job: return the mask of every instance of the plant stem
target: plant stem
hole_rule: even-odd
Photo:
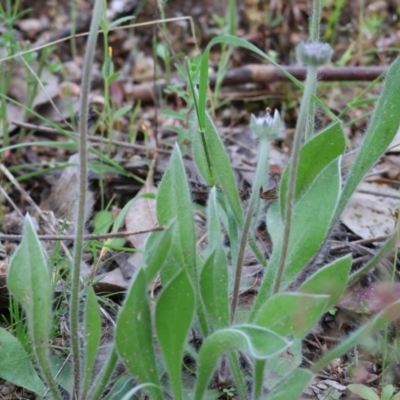
[[[348,281],[350,283],[354,282],[360,278],[360,277],[368,272],[376,266],[378,262],[382,260],[385,255],[392,251],[396,243],[397,234],[396,232],[389,236],[383,245],[379,249],[375,255],[362,267],[350,275]]]
[[[78,187],[78,209],[76,221],[76,230],[74,260],[72,271],[72,279],[70,305],[71,348],[74,370],[74,381],[72,397],[78,399],[80,391],[80,357],[79,334],[79,303],[80,281],[80,266],[83,249],[83,241],[85,221],[86,198],[87,186],[88,165],[87,148],[89,101],[89,95],[91,80],[91,74],[94,55],[100,21],[102,16],[103,0],[96,0],[93,11],[93,15],[87,43],[82,76],[82,84],[80,104],[79,133],[80,131],[79,144],[79,157],[80,169]]]
[[[321,6],[322,8],[321,0],[313,0],[313,4],[312,15],[310,21],[310,37],[312,41],[318,41],[320,37],[320,32],[321,10]]]
[[[310,37],[311,41],[318,41],[320,36],[321,7],[321,0],[313,0],[313,7],[312,14],[310,22]],[[315,107],[315,103],[312,95],[308,104],[306,138],[309,139],[313,136],[314,129]],[[316,77],[313,83],[313,88],[312,92],[315,96],[316,90],[316,84],[317,80]]]
[[[231,305],[231,320],[233,321],[238,300],[241,277],[243,267],[244,255],[249,231],[258,199],[259,199],[259,194],[262,183],[266,181],[268,176],[268,157],[270,145],[270,140],[265,137],[260,139],[260,146],[256,171],[251,195],[242,232],[236,266],[234,286]]]
[[[57,384],[53,376],[50,365],[49,360],[49,350],[48,341],[43,341],[43,337],[39,335],[37,337],[34,333],[35,336],[34,343],[39,343],[41,345],[35,346],[35,350],[36,356],[45,380],[49,389],[53,399],[58,400],[63,400]]]
[[[313,94],[314,83],[317,76],[317,67],[312,65],[308,66],[308,72],[305,85],[305,89],[301,105],[292,147],[292,158],[290,164],[290,168],[288,186],[285,206],[284,221],[284,232],[281,255],[274,284],[273,293],[278,293],[281,283],[288,251],[291,228],[293,205],[294,200],[298,166],[300,155],[300,151],[303,133],[307,122],[307,109]]]

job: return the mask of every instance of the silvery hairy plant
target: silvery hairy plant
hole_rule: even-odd
[[[92,378],[93,365],[99,348],[101,329],[98,303],[93,289],[87,289],[84,322],[84,345],[79,341],[78,311],[80,287],[79,270],[83,239],[83,225],[77,228],[70,303],[74,387],[69,389],[73,398],[83,399],[114,398],[104,393],[119,358],[129,374],[117,380],[110,393],[128,400],[141,390],[151,399],[216,399],[222,394],[210,384],[217,371],[224,371],[228,381],[240,399],[296,399],[323,367],[361,341],[366,336],[400,316],[400,302],[394,302],[361,326],[309,368],[301,367],[302,341],[312,330],[322,315],[334,306],[348,285],[360,272],[350,274],[351,255],[344,256],[323,267],[312,275],[294,291],[287,291],[290,284],[318,253],[358,184],[386,150],[400,125],[400,59],[395,60],[387,73],[380,97],[361,146],[346,181],[342,183],[340,162],[346,146],[341,122],[335,118],[331,124],[317,133],[312,126],[315,105],[333,115],[315,95],[318,66],[329,61],[332,51],[329,46],[318,41],[319,29],[313,26],[314,37],[298,46],[298,57],[307,67],[307,78],[304,85],[289,75],[290,80],[304,90],[289,164],[282,175],[278,199],[271,204],[264,218],[273,243],[273,250],[269,259],[265,261],[254,237],[254,223],[260,216],[260,190],[267,188],[269,147],[283,125],[278,111],[258,118],[251,116],[250,129],[258,139],[258,161],[249,202],[246,209],[241,203],[234,173],[224,145],[207,107],[209,49],[216,44],[244,47],[277,66],[266,54],[243,39],[228,35],[220,36],[212,40],[196,63],[186,60],[186,77],[191,93],[195,124],[192,139],[193,158],[204,181],[211,188],[205,210],[207,217],[207,246],[203,250],[196,248],[196,233],[192,201],[180,147],[175,146],[155,199],[158,223],[166,230],[151,233],[143,249],[143,263],[133,278],[118,316],[113,347],[100,373]],[[50,364],[49,338],[52,321],[52,297],[50,271],[30,218],[25,217],[24,238],[11,260],[8,276],[9,290],[25,310],[39,375],[30,363],[26,363],[24,383],[11,374],[7,376],[40,395],[57,399],[61,398],[58,379]],[[242,308],[239,301],[245,246],[250,247],[265,269],[258,293],[250,307]],[[85,127],[81,126],[80,154],[82,197],[85,190],[86,170]],[[400,229],[397,223],[396,231],[362,271],[366,271],[392,247]],[[157,275],[161,279],[162,289],[155,299],[148,296],[148,287]],[[20,344],[1,328],[0,337],[15,346],[15,355],[24,354]],[[228,234],[230,246],[226,247],[221,239],[224,233]],[[85,121],[85,103],[82,97],[81,120]],[[93,17],[91,35],[98,30]],[[201,345],[193,345],[193,331]],[[84,212],[84,199],[80,198],[80,212]],[[7,354],[7,361],[17,363],[11,354]],[[94,33],[88,44],[94,50]],[[183,367],[187,359],[191,360],[190,369]],[[313,9],[318,14],[320,6],[316,1]],[[101,1],[96,0],[96,12],[100,9]],[[85,65],[90,65],[90,57],[86,56]]]

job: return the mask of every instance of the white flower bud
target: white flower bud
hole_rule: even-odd
[[[273,140],[278,136],[280,132],[283,128],[283,124],[280,117],[279,112],[275,110],[273,118],[268,110],[263,117],[255,117],[252,113],[251,117],[250,126],[251,131],[259,138],[267,138]]]
[[[305,65],[318,66],[322,65],[330,61],[333,51],[330,45],[326,43],[316,42],[310,41],[308,42],[300,42],[296,48],[296,55],[299,61]]]

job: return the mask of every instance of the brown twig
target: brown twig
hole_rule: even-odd
[[[103,234],[88,234],[83,236],[84,240],[104,240],[142,234],[149,233],[156,231],[161,231],[165,229],[163,226],[160,226],[149,229],[140,231],[126,231],[118,232]],[[75,235],[62,234],[58,235],[57,234],[53,235],[37,235],[40,240],[56,241],[59,240],[74,240]],[[0,240],[4,240],[19,241],[23,239],[23,235],[5,234],[0,234]]]
[[[222,86],[232,86],[252,83],[265,84],[278,81],[287,81],[288,79],[283,72],[274,66],[268,65],[250,64],[243,67],[233,69],[227,72],[222,82]],[[318,70],[318,80],[323,81],[371,81],[377,78],[388,69],[385,67],[323,67]],[[132,96],[134,100],[139,100],[147,102],[153,101],[155,93],[163,93],[167,87],[167,83],[156,83],[151,82],[135,85],[132,91]],[[282,66],[285,70],[297,79],[304,80],[306,75],[306,68],[298,66]],[[214,87],[218,76],[215,74],[210,76],[209,81],[211,87]],[[184,86],[184,82],[180,82]]]
[[[384,235],[382,236],[378,236],[373,238],[365,239],[358,240],[344,243],[340,241],[331,241],[334,243],[338,243],[338,245],[335,245],[331,247],[330,251],[335,251],[343,249],[347,249],[349,246],[349,244],[356,245],[365,245],[372,244],[375,242],[382,241],[386,240],[389,236],[390,235]]]
[[[109,144],[110,143],[117,146],[139,150],[149,150],[154,151],[154,149],[150,149],[146,146],[137,144],[128,143],[123,141],[113,140],[98,136],[88,135],[88,139],[92,142]],[[12,120],[11,123],[17,126],[23,127],[29,129],[35,130],[43,133],[60,135],[63,134],[59,130],[45,126],[32,124],[21,121]],[[158,153],[170,155],[172,151],[163,149],[156,149]],[[65,132],[75,137],[79,137],[79,134],[76,132],[67,131]]]

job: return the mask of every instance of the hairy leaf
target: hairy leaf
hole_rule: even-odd
[[[160,346],[162,351],[174,394],[174,398],[178,400],[182,399],[182,379],[181,372],[183,357],[183,353],[187,336],[195,310],[195,298],[194,289],[192,284],[185,269],[183,269],[163,290],[157,302],[155,317],[156,330]]]
[[[133,280],[122,308],[117,322],[115,339],[117,349],[122,359],[129,370],[143,384],[152,384],[156,386],[147,385],[147,391],[152,399],[159,400],[163,398],[160,390],[160,386],[153,345],[153,340],[150,308],[146,294],[147,284],[145,274],[143,270],[139,270],[136,276]]]

